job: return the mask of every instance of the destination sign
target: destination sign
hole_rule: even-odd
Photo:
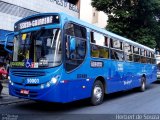
[[[15,31],[16,31],[28,28],[39,26],[51,24],[57,24],[61,21],[59,21],[59,16],[57,15],[53,15],[49,16],[37,17],[30,18],[22,22],[17,23],[15,26]]]

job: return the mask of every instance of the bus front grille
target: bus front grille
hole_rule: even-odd
[[[35,87],[39,86],[41,84],[26,84],[24,85],[23,83],[13,82],[15,84],[20,86],[24,86]]]
[[[41,71],[12,71],[11,74],[15,76],[24,77],[34,77],[45,76],[45,72]]]

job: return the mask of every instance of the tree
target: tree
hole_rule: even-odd
[[[120,35],[128,38],[132,40],[153,48],[157,45],[160,47],[159,39],[160,39],[160,24],[159,20],[160,18],[160,1],[158,0],[92,0],[92,6],[96,8],[98,11],[102,11],[106,13],[107,14],[109,18],[108,20],[108,24],[106,27],[106,29],[110,31]]]

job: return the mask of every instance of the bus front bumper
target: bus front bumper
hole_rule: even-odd
[[[33,100],[38,101],[56,102],[63,103],[70,102],[70,100],[68,99],[67,92],[67,88],[65,84],[65,88],[63,84],[61,85],[57,85],[42,89],[32,88],[32,89],[28,87],[21,86],[17,86],[9,84],[9,94],[13,96],[15,96],[21,98]],[[26,91],[29,93],[24,92],[24,93],[21,91]]]

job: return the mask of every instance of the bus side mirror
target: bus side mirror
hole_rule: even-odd
[[[7,47],[8,41],[9,39],[7,38],[12,37],[14,36],[14,32],[10,32],[12,33],[9,33],[5,35],[6,37],[4,47],[5,50],[10,53],[13,53],[13,51],[9,50]]]
[[[76,47],[76,41],[74,37],[70,37],[69,44],[70,48],[70,52],[71,52],[75,51]]]

